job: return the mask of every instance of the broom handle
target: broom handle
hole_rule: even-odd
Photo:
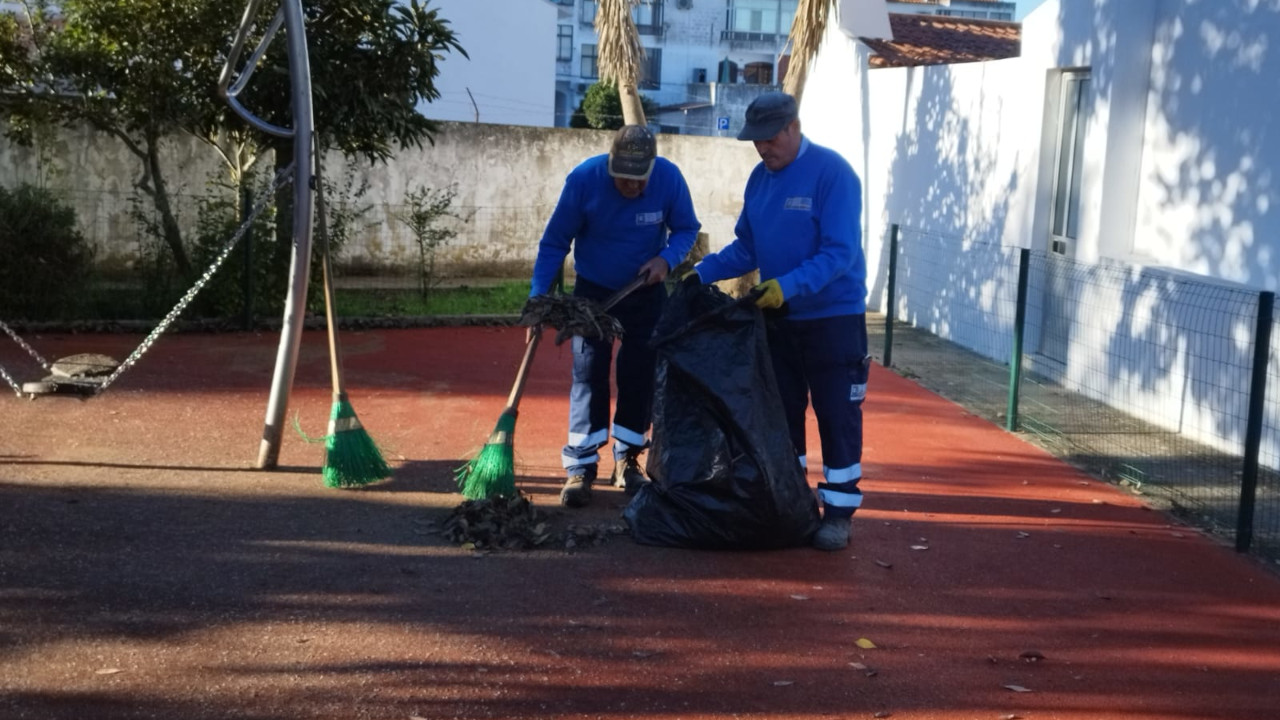
[[[330,255],[330,246],[327,228],[326,205],[324,200],[322,166],[320,158],[319,146],[315,153],[316,172],[315,185],[317,193],[318,226],[322,250],[322,266],[326,319],[331,366],[331,374],[334,397],[339,398],[345,394],[340,357],[339,340],[337,334],[336,318]]]
[[[516,409],[521,398],[535,351],[541,337],[541,328],[537,328],[528,340],[524,356],[518,371],[517,376],[507,402],[507,408]]]
[[[629,283],[607,299],[601,307],[603,311],[607,311],[627,296],[647,283],[648,273],[644,272],[639,274]]]

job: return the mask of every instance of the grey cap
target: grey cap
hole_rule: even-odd
[[[760,94],[748,107],[745,114],[745,125],[736,137],[740,140],[751,141],[770,140],[798,117],[797,105],[793,96],[777,91]]]
[[[608,171],[611,177],[636,180],[647,180],[653,168],[656,156],[656,141],[653,135],[646,127],[639,125],[625,125],[617,131],[609,154]]]

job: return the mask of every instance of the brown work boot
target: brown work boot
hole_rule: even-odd
[[[560,502],[563,506],[571,508],[578,508],[586,506],[590,502],[591,496],[592,479],[585,474],[577,474],[569,477],[562,488],[560,495]]]
[[[616,461],[613,473],[613,483],[615,487],[622,488],[627,496],[634,496],[641,487],[651,481],[645,475],[639,464],[638,457],[634,454],[629,453]]]
[[[811,545],[816,549],[824,551],[836,551],[846,548],[849,543],[851,531],[851,518],[847,517],[823,518],[818,529],[811,540]]]

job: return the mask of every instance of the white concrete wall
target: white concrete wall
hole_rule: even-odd
[[[1272,290],[1280,290],[1280,136],[1275,130],[1280,79],[1280,2],[1252,0],[1164,0],[1154,35],[1155,68],[1147,95],[1144,127],[1146,151],[1141,169],[1133,250],[1137,256],[1152,262]]]
[[[347,165],[336,154],[326,160],[327,173],[338,182],[368,183],[368,193],[357,202],[370,207],[361,227],[339,260],[407,273],[417,250],[405,226],[396,220],[408,192],[421,187],[458,189],[453,208],[471,219],[457,227],[460,235],[440,252],[441,274],[521,276],[530,270],[539,239],[570,169],[587,157],[607,151],[613,133],[605,131],[444,122],[433,146],[398,153],[389,163],[371,166],[363,161]],[[84,130],[64,133],[46,150],[44,163],[36,151],[0,141],[0,185],[39,181],[63,193],[77,210],[85,235],[99,248],[99,258],[124,267],[137,255],[143,235],[129,213],[139,163],[120,143],[105,136]],[[659,135],[658,152],[679,165],[690,187],[696,210],[713,249],[730,242],[746,180],[758,159],[751,145],[727,138]],[[181,222],[189,228],[194,224],[197,196],[207,193],[207,181],[223,172],[216,156],[204,145],[188,137],[165,144],[164,165]]]
[[[470,122],[477,121],[494,124],[527,125],[548,127],[554,124],[557,7],[545,0],[432,0],[430,5],[449,21],[468,57],[455,53],[446,53],[440,63],[440,74],[435,81],[442,97],[419,108],[422,113],[434,119]]]

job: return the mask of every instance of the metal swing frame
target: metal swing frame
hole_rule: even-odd
[[[265,133],[293,140],[294,170],[293,241],[289,289],[284,308],[281,336],[257,461],[258,469],[271,469],[277,466],[288,401],[295,374],[306,306],[312,239],[313,134],[314,126],[309,58],[301,0],[284,0],[233,84],[232,79],[261,4],[261,0],[249,0],[219,80],[218,91],[236,113],[253,127]],[[238,99],[275,34],[283,26],[285,30],[288,54],[293,127],[285,128],[267,122],[253,115]]]
[[[219,93],[242,119],[258,130],[279,137],[292,139],[294,163],[280,175],[292,171],[294,192],[293,215],[293,251],[291,260],[289,289],[284,308],[281,335],[257,461],[259,470],[277,467],[289,396],[294,379],[305,316],[312,241],[314,162],[313,144],[314,126],[311,77],[302,0],[283,0],[242,70],[234,70],[253,28],[262,0],[249,0],[221,73],[218,85]],[[253,115],[238,99],[274,36],[281,27],[285,28],[291,92],[292,128],[277,126]],[[136,361],[167,328],[208,280],[264,205],[260,203],[229,242],[213,265],[138,348],[105,379],[76,389],[77,393],[92,395],[100,392]],[[50,363],[1,322],[0,327],[31,355],[45,370],[50,370]],[[23,394],[13,377],[0,365],[0,378]],[[273,193],[284,184],[278,176],[269,191]]]

